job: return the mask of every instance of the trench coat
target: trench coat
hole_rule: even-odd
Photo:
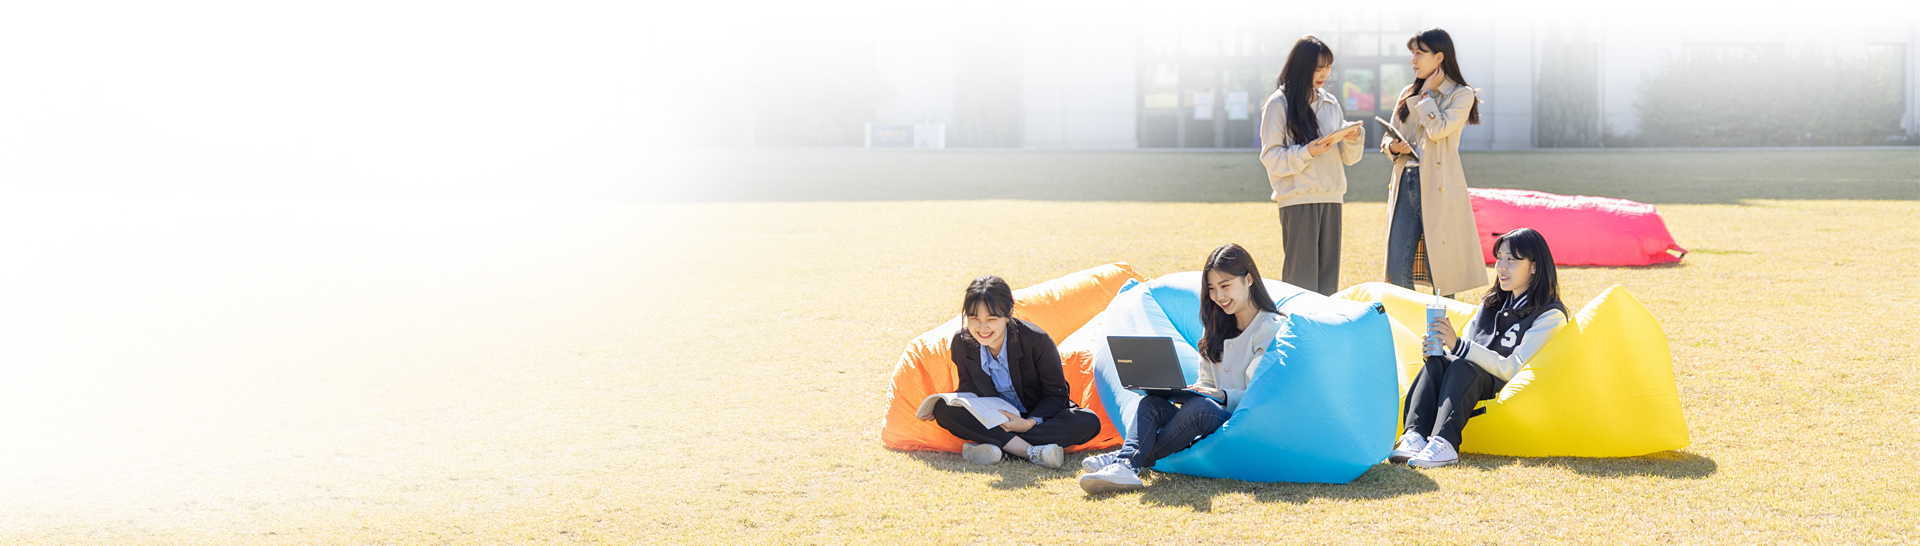
[[[1406,138],[1424,140],[1420,153],[1421,210],[1427,263],[1436,294],[1456,294],[1489,284],[1459,152],[1459,141],[1471,110],[1478,100],[1476,90],[1457,83],[1448,78],[1435,89],[1438,96],[1410,97],[1409,114],[1403,121],[1395,113],[1391,121]],[[1396,204],[1401,174],[1410,156],[1395,156],[1388,193],[1389,219]],[[1396,96],[1405,96],[1412,88],[1411,84]],[[1390,136],[1382,138],[1383,149]]]

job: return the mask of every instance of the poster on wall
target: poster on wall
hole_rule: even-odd
[[[1194,113],[1193,120],[1213,120],[1214,98],[1215,93],[1212,91],[1195,91],[1193,95]]]
[[[1247,91],[1229,91],[1226,95],[1227,120],[1247,120],[1249,115],[1248,95]]]

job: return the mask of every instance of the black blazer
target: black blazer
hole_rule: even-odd
[[[1006,345],[1003,350],[1007,360],[1010,378],[1016,394],[1028,412],[1023,417],[1038,416],[1046,419],[1075,406],[1069,397],[1071,388],[1065,378],[1057,348],[1046,333],[1030,322],[1015,319],[1009,321]],[[983,397],[1000,397],[990,376],[982,368],[980,354],[981,347],[963,328],[954,337],[949,348],[958,371],[958,392],[967,392]]]

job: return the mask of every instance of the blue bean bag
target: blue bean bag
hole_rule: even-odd
[[[1289,328],[1269,348],[1238,407],[1221,428],[1188,449],[1157,462],[1154,470],[1198,476],[1268,482],[1347,483],[1387,457],[1397,429],[1398,381],[1389,320],[1380,305],[1326,297],[1268,279],[1265,285],[1281,311],[1289,314]],[[1199,316],[1201,273],[1187,272],[1127,285],[1101,314],[1074,335],[1100,338],[1081,340],[1094,348],[1095,382],[1110,422],[1124,438],[1142,394],[1121,388],[1104,340],[1106,335],[1158,335],[1179,338],[1176,348],[1190,384],[1196,380],[1200,358],[1195,347],[1202,332]]]

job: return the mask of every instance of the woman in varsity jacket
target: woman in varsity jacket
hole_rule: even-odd
[[[1478,401],[1493,398],[1566,323],[1569,315],[1559,296],[1556,268],[1546,240],[1535,230],[1520,227],[1499,237],[1495,245],[1497,288],[1488,292],[1463,337],[1454,335],[1454,329],[1444,315],[1428,325],[1425,353],[1430,355],[1444,348],[1444,356],[1428,356],[1405,401],[1405,429],[1389,460],[1421,468],[1435,468],[1456,463],[1462,432]]]

